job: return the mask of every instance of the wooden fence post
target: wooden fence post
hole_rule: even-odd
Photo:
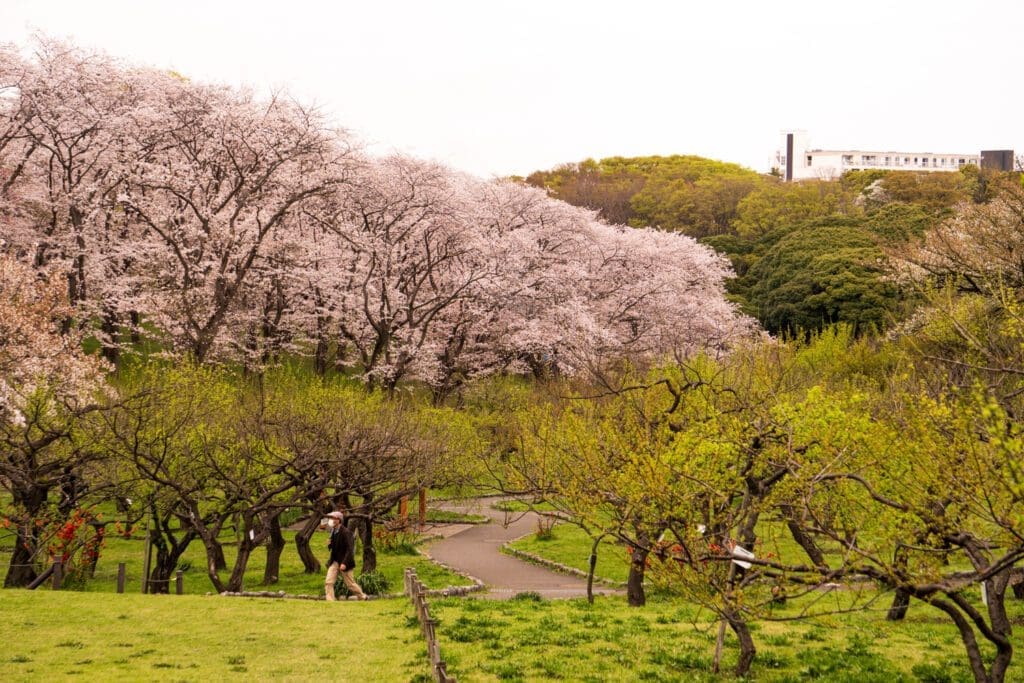
[[[147,529],[146,540],[144,550],[144,562],[142,582],[142,593],[145,594],[149,592],[149,578],[151,562],[151,551],[153,534],[149,527],[149,521],[147,518]]]
[[[122,562],[118,564],[117,584],[117,593],[121,594],[125,592],[126,576],[126,563]]]
[[[426,489],[420,489],[419,494],[419,528],[422,532],[426,525],[427,504],[426,493]]]
[[[183,571],[177,570],[175,575],[176,595],[183,595]]]
[[[53,590],[60,590],[62,585],[63,577],[63,567],[62,560],[59,559],[54,561],[53,568],[54,569],[53,574],[52,586]]]

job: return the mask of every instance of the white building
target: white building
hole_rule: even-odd
[[[787,180],[818,179],[838,178],[845,171],[871,169],[924,171],[954,171],[968,164],[981,166],[982,158],[981,153],[955,153],[905,152],[889,150],[868,151],[864,150],[830,150],[811,148],[808,134],[802,130],[783,134],[783,149],[776,152],[775,165]]]

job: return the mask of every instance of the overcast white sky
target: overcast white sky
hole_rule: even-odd
[[[1019,0],[716,1],[488,0],[332,0],[0,0],[0,40],[26,46],[33,31],[40,31],[141,64],[174,69],[196,80],[249,85],[261,90],[283,86],[302,101],[320,103],[336,121],[380,152],[404,151],[481,175],[524,174],[564,162],[615,155],[698,154],[766,171],[783,129],[807,129],[814,147],[967,153],[1008,147],[1024,153],[1024,89],[1020,84],[1024,6]]]

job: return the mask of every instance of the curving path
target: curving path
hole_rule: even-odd
[[[482,596],[497,599],[507,599],[520,592],[534,591],[548,598],[584,597],[586,593],[586,581],[582,578],[559,573],[509,556],[500,551],[503,544],[532,532],[536,529],[537,517],[536,513],[506,513],[490,507],[498,500],[491,498],[441,504],[442,509],[484,515],[492,520],[490,524],[467,525],[448,525],[444,538],[430,545],[426,552],[431,558],[476,578],[485,583],[489,591]],[[612,594],[618,591],[594,583],[594,594]]]

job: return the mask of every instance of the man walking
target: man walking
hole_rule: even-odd
[[[354,579],[353,572],[355,567],[354,550],[354,538],[352,533],[343,522],[343,514],[339,511],[333,511],[327,515],[327,524],[331,531],[330,540],[328,546],[330,553],[325,581],[325,592],[327,601],[336,601],[335,584],[340,572],[344,582],[350,592],[362,600],[368,599]]]

